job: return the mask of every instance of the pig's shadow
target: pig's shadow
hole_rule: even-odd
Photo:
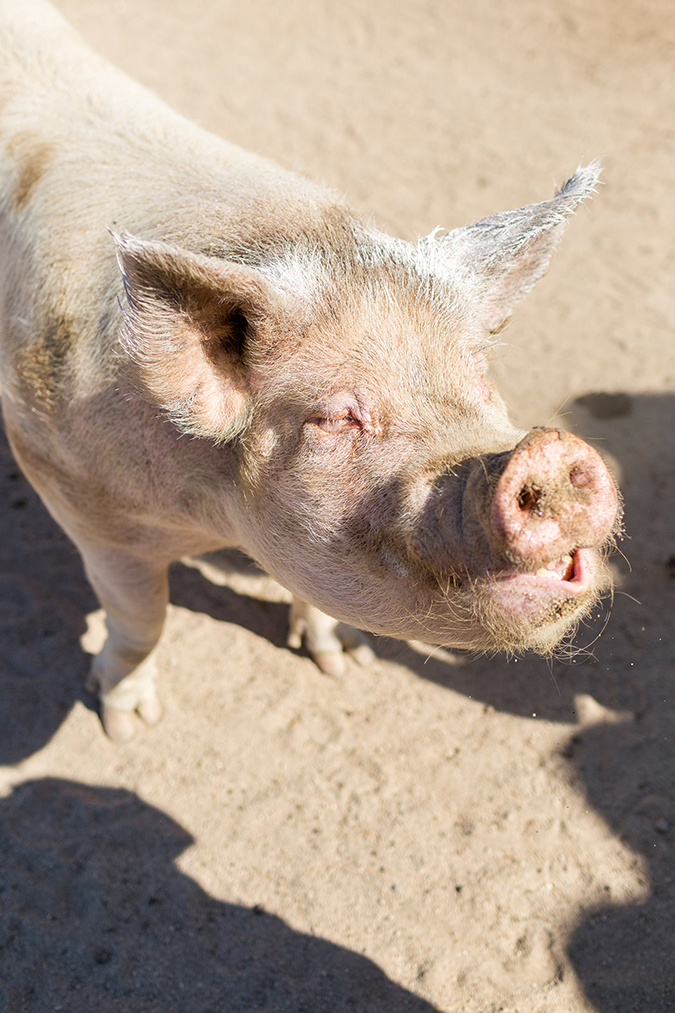
[[[0,974],[0,1008],[19,1012],[62,1008],[74,1013],[125,1009],[125,1013],[184,1013],[248,1013],[261,1008],[273,1013],[289,1010],[308,1013],[434,1013],[434,1007],[394,983],[372,961],[323,939],[298,932],[264,909],[217,901],[175,867],[175,859],[194,841],[180,825],[127,790],[91,787],[55,778],[26,782],[0,802],[0,889],[0,937],[3,958]]]
[[[642,718],[625,725],[599,724],[583,732],[568,750],[579,783],[584,787],[589,803],[601,814],[616,835],[638,857],[646,873],[643,885],[647,897],[643,903],[631,905],[612,899],[612,882],[601,884],[606,902],[589,905],[571,937],[568,954],[586,993],[598,1013],[664,1013],[675,1009],[675,848],[675,798],[673,716],[672,699],[661,697],[661,709],[656,692]],[[664,693],[673,676],[662,678]],[[634,876],[639,874],[639,865],[636,859]]]
[[[171,598],[172,604],[206,614],[217,620],[236,624],[265,639],[278,648],[285,648],[289,618],[289,605],[284,601],[272,601],[264,597],[265,586],[271,582],[252,560],[243,553],[236,550],[221,550],[201,557],[200,561],[206,562],[210,570],[224,580],[238,580],[245,586],[237,591],[224,584],[218,584],[203,576],[199,569],[178,563],[171,567],[170,576]],[[260,597],[255,593],[260,589]]]
[[[630,597],[617,595],[610,625],[594,649],[597,660],[588,688],[599,701],[618,710],[626,709],[635,716],[625,724],[602,723],[582,730],[566,748],[577,783],[584,788],[589,802],[630,850],[643,859],[646,899],[639,905],[624,905],[611,899],[612,884],[604,884],[605,904],[594,904],[574,931],[569,954],[589,998],[600,1013],[661,1013],[675,1008],[675,863],[675,520],[675,398],[668,396],[595,395],[574,406],[572,420],[583,437],[598,437],[621,466],[628,540],[623,544],[633,567],[622,588]]]
[[[82,689],[88,666],[87,656],[81,650],[79,639],[85,629],[85,615],[99,606],[85,578],[78,551],[47,513],[36,494],[21,474],[11,455],[4,434],[0,434],[0,692],[3,700],[0,709],[0,763],[12,764],[42,747],[56,731],[77,698],[94,705]]]

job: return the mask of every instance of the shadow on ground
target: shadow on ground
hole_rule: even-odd
[[[34,490],[23,477],[13,459],[4,435],[0,432],[0,692],[3,702],[0,711],[0,764],[12,764],[35,752],[49,741],[69,712],[75,700],[82,700],[91,708],[95,701],[82,689],[88,668],[88,658],[80,648],[79,639],[85,630],[85,616],[99,606],[85,577],[79,554],[71,542],[46,512]]]
[[[624,569],[623,594],[617,595],[611,623],[594,649],[597,662],[589,684],[596,699],[618,710],[626,709],[634,715],[626,724],[598,724],[573,737],[566,752],[580,788],[622,842],[643,859],[648,875],[649,895],[642,905],[617,905],[607,895],[607,904],[589,911],[572,935],[568,954],[597,1013],[664,1013],[675,1008],[675,725],[675,398],[669,396],[592,395],[582,399],[573,408],[570,422],[583,437],[598,437],[597,445],[613,455],[621,468],[628,538],[622,545],[632,564],[632,573]]]
[[[167,1013],[247,1013],[262,1009],[275,1013],[434,1013],[434,1007],[392,982],[372,961],[324,940],[294,931],[281,919],[261,909],[216,901],[174,866],[175,858],[193,842],[189,834],[171,819],[126,790],[90,787],[53,778],[23,783],[0,803],[0,888],[0,1008],[15,1013],[64,1009],[69,1013],[161,1011]]]

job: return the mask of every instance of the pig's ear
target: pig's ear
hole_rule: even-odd
[[[247,367],[247,353],[259,327],[268,326],[272,318],[288,314],[283,295],[268,282],[261,272],[248,266],[193,253],[164,243],[142,241],[128,234],[114,235],[128,303],[124,341],[125,349],[144,388],[183,432],[212,438],[221,443],[236,436],[246,424],[249,413],[249,373]]]
[[[567,219],[583,201],[595,192],[601,169],[598,161],[578,169],[553,198],[544,202],[488,217],[469,226],[451,232],[437,242],[445,251],[444,260],[458,286],[466,291],[479,329],[493,333],[498,331],[507,319],[516,303],[525,296],[546,272],[553,251],[559,241]]]

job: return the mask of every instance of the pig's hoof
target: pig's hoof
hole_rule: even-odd
[[[308,645],[312,657],[317,666],[324,672],[332,676],[342,676],[345,671],[345,652],[358,664],[365,667],[373,662],[375,655],[362,632],[344,624],[340,624],[326,645],[324,650],[318,650],[316,646]]]
[[[159,721],[162,715],[162,707],[158,697],[154,695],[139,703],[135,711],[131,710],[120,710],[101,704],[101,720],[105,731],[111,740],[119,744],[127,743],[135,736],[139,725],[139,717],[148,725],[154,725]]]
[[[340,624],[337,628],[336,633],[346,652],[360,665],[365,667],[371,664],[375,658],[375,654],[370,645],[366,634],[355,628],[345,624]]]
[[[162,707],[159,699],[155,694],[147,699],[138,704],[137,710],[140,716],[147,725],[154,725],[159,721],[162,715]]]
[[[291,609],[287,645],[293,649],[300,649],[304,637],[308,652],[318,667],[324,672],[332,676],[344,675],[345,667],[344,651],[351,655],[359,665],[368,665],[373,661],[375,656],[364,634],[355,628],[339,622],[312,606],[294,597]]]
[[[360,665],[367,668],[375,659],[375,654],[371,647],[366,643],[364,642],[352,648],[347,648],[349,655]]]
[[[341,651],[317,651],[312,653],[312,658],[321,671],[329,675],[337,677],[342,676],[345,670],[345,664],[343,652]]]
[[[137,730],[138,718],[134,711],[126,711],[118,710],[102,705],[101,710],[101,719],[104,730],[110,739],[119,744],[125,744],[133,738]]]
[[[291,629],[288,634],[287,639],[287,645],[290,649],[299,650],[302,646],[302,633],[297,629]]]

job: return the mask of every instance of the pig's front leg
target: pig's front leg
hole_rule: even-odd
[[[287,643],[289,647],[296,649],[300,648],[304,636],[307,649],[317,666],[327,674],[338,676],[344,673],[344,651],[348,652],[360,665],[369,665],[374,658],[374,654],[367,641],[367,637],[360,631],[338,621],[294,596],[291,607]]]
[[[101,704],[101,718],[105,732],[116,742],[126,742],[133,736],[137,722],[135,711],[148,724],[155,724],[161,715],[161,706],[155,689],[155,658],[153,653],[162,629],[168,601],[167,566],[156,566],[117,549],[84,548],[80,545],[88,578],[106,614],[108,636],[102,649],[93,660],[86,686],[90,691],[98,694]]]

